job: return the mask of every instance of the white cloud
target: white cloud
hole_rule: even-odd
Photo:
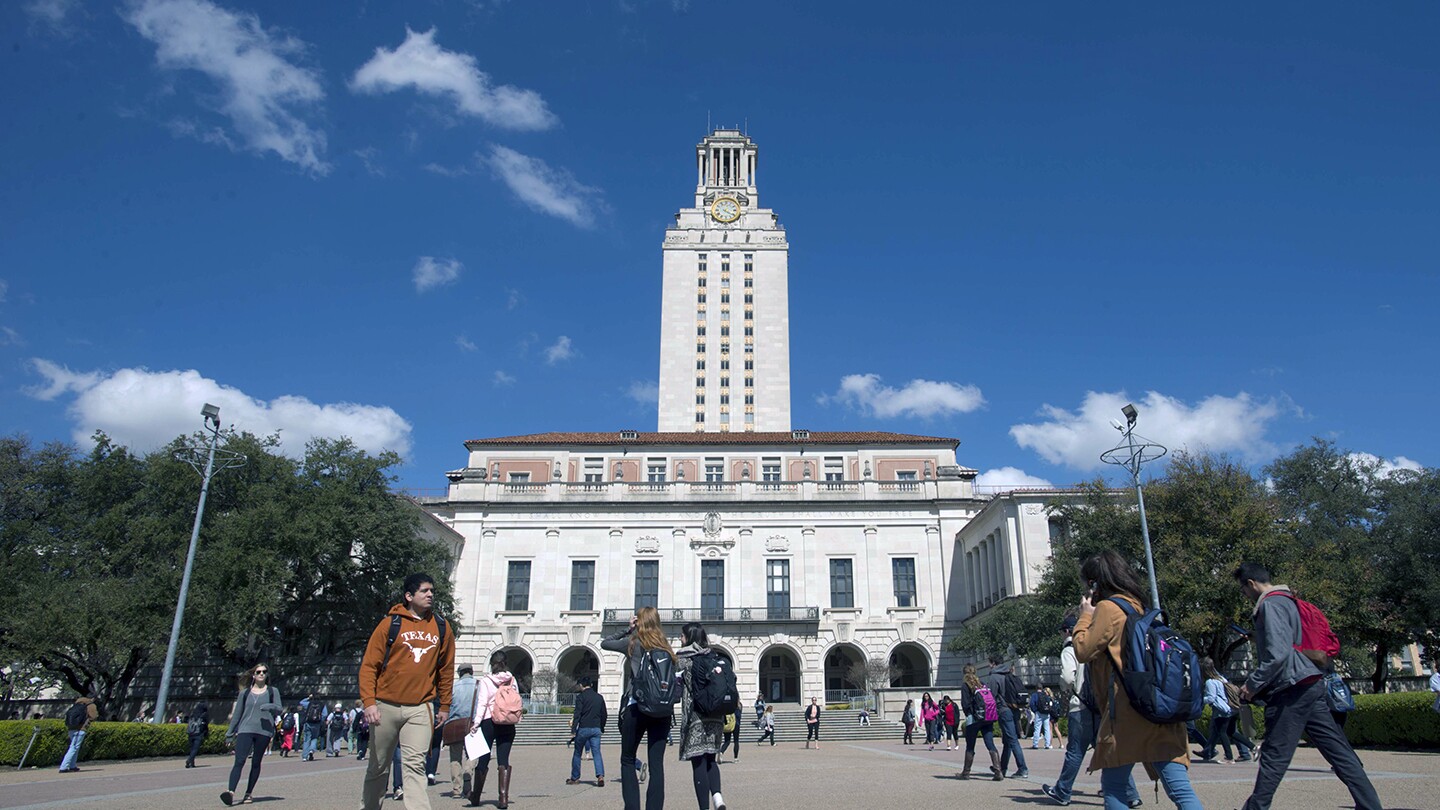
[[[658,383],[654,381],[632,381],[625,391],[626,397],[643,405],[654,406],[658,405]]]
[[[503,146],[493,145],[488,157],[480,157],[481,162],[493,169],[516,196],[534,210],[562,219],[581,228],[593,228],[596,209],[604,209],[599,190],[579,184],[568,171],[553,168],[539,158],[530,157]]]
[[[379,150],[372,146],[362,149],[352,150],[352,154],[359,158],[368,174],[379,177],[385,177],[386,173],[383,167],[378,162]]]
[[[575,355],[570,337],[561,335],[555,343],[545,349],[545,360],[548,365],[554,365],[560,362],[571,359]]]
[[[975,482],[977,486],[992,492],[1001,492],[1016,489],[1047,488],[1055,487],[1049,480],[1028,474],[1017,468],[1009,466],[985,470],[978,475]]]
[[[490,77],[478,69],[475,56],[446,50],[435,43],[436,29],[418,33],[407,28],[405,41],[397,49],[376,48],[374,56],[357,70],[350,85],[355,92],[379,94],[410,88],[427,95],[449,97],[459,112],[479,118],[495,126],[516,130],[541,130],[555,126],[557,120],[538,93],[506,85],[492,86]]]
[[[466,352],[474,352],[478,350],[477,345],[463,334],[456,336],[455,341],[457,347]]]
[[[422,293],[440,286],[444,286],[457,281],[463,268],[463,264],[454,258],[445,258],[439,259],[428,256],[421,256],[412,270],[412,276],[417,293]]]
[[[506,306],[507,310],[514,310],[523,302],[524,298],[522,294],[517,290],[507,288],[507,302]]]
[[[70,12],[76,9],[79,4],[79,0],[32,0],[24,6],[24,10],[32,19],[36,23],[41,24],[57,31],[64,31],[66,27],[66,19]]]
[[[1285,409],[1276,399],[1258,400],[1243,392],[1233,397],[1211,396],[1194,405],[1151,391],[1136,403],[1140,415],[1136,430],[1173,452],[1180,450],[1236,453],[1249,461],[1262,461],[1274,457],[1278,450],[1264,435],[1271,422]],[[1077,413],[1046,404],[1040,412],[1046,421],[1011,426],[1010,434],[1021,447],[1033,450],[1047,461],[1086,471],[1101,468],[1100,454],[1117,445],[1121,437],[1109,422],[1123,418],[1121,410],[1130,400],[1124,392],[1091,392],[1087,393]]]
[[[899,389],[883,385],[879,375],[871,373],[848,375],[842,378],[838,392],[834,395],[822,397],[821,402],[837,401],[879,418],[903,416],[928,418],[957,413],[966,413],[976,410],[986,403],[979,388],[972,385],[916,379]]]
[[[12,328],[7,326],[0,326],[0,347],[9,345],[18,346],[24,345],[24,341],[18,332]]]
[[[1389,477],[1400,471],[1421,471],[1425,468],[1420,463],[1403,456],[1398,456],[1390,460],[1366,452],[1354,452],[1349,454],[1348,458],[1362,468],[1374,470],[1381,477]]]
[[[493,375],[493,385],[497,387],[507,387],[514,384],[517,380],[514,376],[507,373],[502,370],[496,370]]]
[[[140,0],[131,4],[125,15],[128,22],[157,47],[157,62],[163,69],[200,71],[220,86],[219,111],[229,119],[244,147],[259,153],[271,152],[320,176],[331,170],[322,157],[326,146],[325,132],[313,128],[301,117],[318,106],[324,96],[318,72],[289,60],[304,53],[306,45],[293,37],[264,30],[256,14],[229,11],[204,0]],[[218,140],[212,131],[203,139],[230,143],[232,139],[222,133]]]
[[[8,283],[4,280],[0,278],[0,303],[5,303],[8,289]]]
[[[223,424],[261,436],[279,432],[282,452],[295,458],[303,453],[306,442],[315,437],[347,437],[369,452],[392,450],[403,454],[410,449],[411,425],[391,408],[350,403],[316,404],[302,396],[286,395],[266,402],[202,376],[197,370],[153,372],[143,368],[124,369],[108,374],[98,372],[78,373],[44,359],[33,359],[33,368],[46,379],[44,384],[26,391],[38,399],[52,400],[67,392],[77,395],[66,411],[74,423],[73,438],[83,443],[95,430],[103,430],[116,441],[138,451],[150,451],[200,427],[199,411],[206,402],[220,406]]]
[[[448,167],[434,162],[423,165],[422,169],[431,173],[450,178],[459,177],[471,174],[473,172],[467,167]]]

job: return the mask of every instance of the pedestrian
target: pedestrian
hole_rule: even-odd
[[[430,805],[425,788],[424,757],[434,729],[443,725],[450,709],[454,671],[454,636],[444,619],[434,612],[434,580],[426,574],[416,573],[405,578],[400,600],[373,629],[361,661],[358,688],[371,734],[368,763],[363,786],[363,810],[379,810],[395,750],[400,747],[407,810],[428,810]],[[438,713],[431,703],[439,699]]]
[[[1043,738],[1046,750],[1052,749],[1052,742],[1050,720],[1053,708],[1053,701],[1047,688],[1038,685],[1031,693],[1031,709],[1035,716],[1032,732],[1032,750],[1038,749],[1040,742]]]
[[[1432,710],[1440,714],[1440,655],[1436,655],[1431,662],[1432,673],[1428,681],[1428,688],[1435,697],[1435,701],[1432,705]]]
[[[1161,724],[1151,722],[1132,706],[1126,691],[1119,686],[1119,664],[1127,623],[1127,612],[1111,599],[1124,600],[1132,610],[1143,614],[1142,588],[1129,563],[1114,551],[1107,550],[1084,561],[1081,572],[1088,591],[1080,599],[1078,620],[1073,632],[1074,652],[1078,662],[1090,664],[1089,679],[1099,717],[1089,770],[1102,770],[1101,783],[1106,810],[1126,809],[1131,799],[1129,786],[1135,762],[1143,763],[1152,779],[1161,780],[1170,799],[1181,810],[1202,810],[1188,777],[1189,753],[1184,722]]]
[[[767,705],[761,721],[762,736],[757,740],[757,746],[768,739],[772,748],[775,744],[774,736],[775,730],[775,724],[773,712],[773,706]]]
[[[700,810],[725,810],[725,803],[721,791],[721,775],[717,757],[724,744],[724,716],[714,717],[703,715],[694,704],[694,693],[697,674],[695,667],[713,666],[715,675],[723,671],[721,666],[714,664],[705,629],[699,622],[688,622],[682,628],[681,638],[684,644],[676,652],[678,674],[685,686],[681,696],[681,741],[679,755],[682,760],[688,760],[692,767],[692,781]]]
[[[363,760],[367,754],[371,733],[370,727],[362,706],[361,706],[353,721],[356,735],[356,760]]]
[[[65,721],[69,737],[69,745],[60,765],[59,773],[79,772],[78,763],[82,743],[90,723],[99,718],[98,708],[94,699],[88,696],[79,696],[67,710]]]
[[[452,706],[447,722],[453,725],[458,720],[470,720],[472,725],[478,697],[478,685],[473,673],[473,665],[466,663],[458,666],[452,690]],[[452,798],[468,797],[473,764],[467,758],[465,752],[465,742],[462,738],[448,745],[448,757]],[[357,746],[361,744],[357,735]]]
[[[1065,755],[1060,774],[1054,786],[1042,785],[1042,792],[1058,805],[1067,806],[1071,800],[1073,784],[1088,749],[1092,747],[1095,727],[1098,719],[1082,697],[1090,693],[1087,678],[1088,668],[1079,664],[1075,654],[1072,632],[1077,623],[1078,611],[1071,610],[1065,617],[1060,628],[1065,640],[1060,657],[1060,675],[1062,683],[1070,696],[1066,704],[1056,703],[1056,713],[1063,707],[1068,713],[1068,732],[1065,745]],[[1128,783],[1125,801],[1129,808],[1139,808],[1142,804],[1132,776]]]
[[[940,719],[946,739],[946,751],[959,750],[960,746],[958,737],[961,720],[959,706],[947,695],[943,695],[940,704]]]
[[[1233,764],[1231,731],[1236,723],[1239,705],[1232,706],[1227,691],[1227,682],[1217,671],[1211,658],[1207,657],[1201,660],[1202,675],[1205,679],[1203,701],[1211,710],[1210,730],[1199,759],[1208,761],[1215,757],[1217,744],[1224,748],[1224,764]]]
[[[602,753],[601,738],[608,719],[608,708],[603,696],[593,688],[593,679],[588,675],[582,675],[577,681],[580,691],[575,695],[571,727],[574,746],[571,767],[571,775],[565,784],[572,785],[580,782],[582,755],[587,751],[591,754],[597,786],[603,787],[605,783],[605,772]]]
[[[648,782],[645,803],[646,810],[660,810],[664,804],[664,753],[673,717],[652,717],[639,711],[633,695],[633,680],[639,675],[647,657],[653,652],[664,652],[670,657],[672,666],[677,664],[675,655],[664,633],[655,607],[643,606],[631,618],[628,629],[601,641],[601,648],[609,651],[626,653],[627,658],[625,691],[622,695],[619,722],[621,737],[622,796],[625,810],[640,810],[638,770],[635,763],[641,736],[645,737],[647,745],[647,760],[651,777]]]
[[[299,708],[298,706],[284,712],[281,721],[282,736],[281,749],[281,757],[287,757],[293,752],[299,723]]]
[[[937,736],[936,730],[939,711],[937,705],[928,692],[922,694],[920,715],[925,729],[925,742],[928,746],[928,750],[933,751]]]
[[[993,781],[1002,781],[1004,778],[999,756],[993,737],[994,725],[999,716],[999,701],[989,686],[979,679],[974,664],[965,664],[963,671],[960,710],[964,712],[965,748],[964,768],[957,778],[970,779],[975,755],[975,743],[977,736],[982,737],[990,758]]]
[[[260,775],[263,757],[274,733],[276,721],[283,709],[283,703],[279,692],[271,683],[269,665],[257,663],[241,677],[240,690],[230,716],[230,723],[226,732],[227,742],[233,741],[235,748],[234,762],[229,777],[227,789],[219,796],[226,806],[234,804],[234,796],[246,759],[251,759],[250,771],[245,792],[240,804],[251,803],[253,791]]]
[[[508,806],[511,777],[510,753],[516,734],[517,715],[511,716],[512,711],[518,711],[518,707],[509,705],[512,700],[518,704],[518,685],[508,666],[508,657],[503,650],[496,650],[490,657],[489,666],[490,672],[484,679],[477,679],[476,705],[472,728],[482,734],[489,750],[477,759],[469,799],[469,806],[478,806],[488,774],[489,766],[493,755],[497,768],[497,807],[504,809]]]
[[[443,725],[437,725],[433,730],[424,765],[428,787],[437,784],[441,751],[443,744]],[[434,702],[433,707],[438,713],[438,702]],[[453,686],[452,688],[452,711],[453,709]]]
[[[186,730],[189,745],[185,768],[196,768],[195,760],[209,732],[209,710],[208,703],[202,701],[193,708],[187,720]]]
[[[761,727],[761,721],[765,712],[766,704],[762,693],[758,693],[753,705],[755,713],[755,719],[754,724],[757,729]]]
[[[1018,679],[1009,665],[1003,664],[1003,657],[993,653],[988,659],[992,669],[983,681],[998,701],[998,723],[1002,738],[1002,749],[1000,759],[1002,774],[1008,769],[1009,759],[1013,753],[1016,764],[1016,772],[1006,775],[1010,778],[1027,779],[1029,775],[1018,733],[1018,725],[1020,713],[1024,706],[1020,695]]]
[[[913,745],[913,732],[916,724],[917,716],[915,707],[915,703],[913,699],[907,699],[905,707],[902,713],[902,720],[904,727],[904,731],[902,740],[902,744],[907,745]]]
[[[733,739],[733,759],[738,762],[741,746],[741,734],[739,729],[739,725],[744,711],[737,701],[737,705],[733,717],[733,727],[730,731],[730,735]],[[725,749],[722,745],[722,754]]]
[[[1261,564],[1245,562],[1232,573],[1245,599],[1255,602],[1252,644],[1258,663],[1240,690],[1241,702],[1265,701],[1265,737],[1254,789],[1243,810],[1267,810],[1292,758],[1302,732],[1319,751],[1350,792],[1357,810],[1379,810],[1381,803],[1358,757],[1330,713],[1321,668],[1299,649],[1304,639],[1300,603],[1287,586],[1272,583],[1270,572]]]
[[[302,703],[303,731],[304,736],[302,754],[302,761],[313,761],[316,750],[321,747],[321,743],[324,737],[326,725],[326,707],[324,702],[318,699],[312,694]]]
[[[822,711],[817,698],[812,697],[810,705],[805,709],[805,718],[807,729],[806,748],[810,748],[810,740],[814,741],[816,751],[820,747],[819,742],[820,720]]]
[[[340,745],[345,741],[348,730],[348,716],[342,704],[336,703],[327,721],[328,731],[328,744],[327,757],[340,757]]]

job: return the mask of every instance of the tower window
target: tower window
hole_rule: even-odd
[[[747,275],[745,279],[744,286],[747,288],[753,288],[754,284],[753,276]]]
[[[697,326],[697,336],[706,336],[706,328],[707,328],[705,324],[701,324]]]
[[[697,303],[706,303],[707,299],[706,293],[703,290],[697,294]]]
[[[707,280],[705,275],[700,275],[697,281],[697,286],[704,289],[707,285]]]

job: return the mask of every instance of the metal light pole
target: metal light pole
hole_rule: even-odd
[[[1138,417],[1138,412],[1132,404],[1128,404],[1121,410],[1127,421],[1125,425],[1121,425],[1118,420],[1112,420],[1110,424],[1124,435],[1124,443],[1100,455],[1103,462],[1125,468],[1131,474],[1132,484],[1136,489],[1153,610],[1161,609],[1148,525],[1139,475],[1142,464],[1161,458],[1168,451],[1165,447],[1134,434],[1134,430]]]
[[[243,465],[247,460],[243,454],[217,448],[221,425],[217,406],[206,403],[201,412],[206,427],[211,433],[207,448],[191,446],[176,450],[176,456],[190,464],[202,475],[202,486],[192,531],[178,599],[155,709],[155,722],[161,723],[165,721],[168,696],[187,597],[209,485],[215,472]],[[198,457],[203,448],[205,452],[205,461],[202,473]],[[219,470],[215,469],[217,453],[220,457]]]

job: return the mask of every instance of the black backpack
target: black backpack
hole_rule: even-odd
[[[324,705],[312,701],[306,708],[305,720],[307,724],[321,724],[324,720]]]
[[[197,736],[205,733],[205,722],[198,714],[191,717],[187,724],[187,735],[193,736]]]
[[[693,708],[703,717],[718,718],[734,713],[739,705],[737,680],[731,662],[712,651],[691,658],[689,681]]]
[[[1043,693],[1037,693],[1036,700],[1036,714],[1050,714],[1053,707],[1051,698]]]
[[[88,719],[87,705],[76,702],[66,711],[65,720],[67,730],[76,731],[83,729]]]
[[[289,731],[294,730],[296,722],[295,714],[291,712],[286,712],[282,722],[282,730]]]
[[[331,714],[330,723],[331,732],[342,733],[345,731],[347,725],[345,716],[341,711],[337,711]]]
[[[679,693],[680,686],[677,676],[675,662],[668,650],[644,650],[633,674],[630,696],[635,700],[637,709],[643,714],[653,717],[673,717],[673,708]]]

